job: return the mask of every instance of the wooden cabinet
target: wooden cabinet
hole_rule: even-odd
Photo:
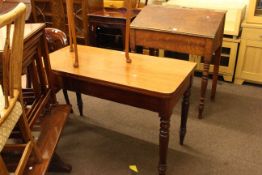
[[[241,84],[245,81],[257,83],[262,84],[262,25],[257,24],[253,24],[243,23],[243,30],[240,47],[237,66],[236,68],[235,81],[233,81],[237,84]]]
[[[237,55],[238,47],[240,40],[238,39],[234,39],[224,38],[223,41],[222,48],[221,59],[219,69],[219,74],[222,75],[225,81],[229,81],[232,82],[234,74],[236,59]],[[204,66],[203,62],[203,58],[199,56],[191,55],[189,56],[189,60],[197,63],[197,67],[196,70],[199,71],[203,71]],[[212,73],[214,67],[211,63],[209,72]]]
[[[262,21],[262,1],[260,0],[249,0],[248,12],[247,15],[246,22],[249,23],[260,23],[261,25]]]

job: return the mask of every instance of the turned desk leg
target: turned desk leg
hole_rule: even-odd
[[[204,68],[202,77],[201,88],[201,94],[200,98],[199,111],[198,118],[203,118],[202,114],[204,109],[205,94],[206,92],[208,82],[209,68],[210,66],[211,54],[209,58],[205,58],[204,64]]]
[[[220,47],[216,50],[215,54],[215,58],[214,69],[213,76],[212,87],[211,96],[211,100],[214,100],[215,98],[217,83],[219,68],[221,57],[221,47]]]
[[[180,145],[183,145],[185,136],[186,134],[186,126],[187,122],[188,114],[190,103],[190,96],[191,92],[192,80],[193,77],[191,75],[190,83],[188,89],[185,91],[182,102],[181,118],[180,133]]]
[[[169,132],[170,124],[170,120],[171,112],[170,114],[166,114],[162,115],[160,113],[160,127],[159,144],[159,168],[158,166],[159,175],[164,175],[166,174],[167,166],[167,155],[169,139]]]

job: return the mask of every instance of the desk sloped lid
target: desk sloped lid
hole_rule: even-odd
[[[220,12],[211,10],[203,9],[185,8],[181,7],[169,6],[155,6],[151,5],[144,8],[142,10],[134,20],[131,24],[131,29],[143,29],[155,31],[159,31],[171,33],[182,34],[210,38],[214,38],[221,23],[226,13],[222,11]]]

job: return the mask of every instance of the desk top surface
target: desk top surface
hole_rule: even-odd
[[[37,32],[45,27],[45,24],[41,23],[36,23],[32,24],[25,24],[24,37],[24,41],[28,40],[29,38]],[[6,37],[6,28],[4,27],[0,29],[0,41],[4,41]],[[4,44],[4,42],[0,42],[0,52],[3,52]],[[13,30],[11,27],[11,34]]]
[[[151,5],[144,7],[131,24],[131,29],[144,29],[153,31],[157,31],[170,33],[187,35],[203,37],[208,38],[215,38],[220,25],[223,21],[226,12],[219,12],[211,10],[202,9],[186,8],[171,6],[156,6]]]
[[[138,54],[129,54],[132,60],[132,64],[126,63],[124,52],[78,45],[79,63],[79,68],[73,68],[74,58],[74,53],[69,51],[69,47],[66,47],[50,54],[50,59],[52,70],[61,73],[68,74],[71,76],[75,76],[84,79],[93,80],[108,84],[109,85],[118,86],[123,88],[134,89],[141,91],[159,93],[164,95],[168,95],[175,92],[183,82],[193,71],[196,65],[195,63],[173,59],[161,58]]]

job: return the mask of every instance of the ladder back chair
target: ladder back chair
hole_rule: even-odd
[[[47,40],[48,46],[48,48],[49,52],[53,52],[68,45],[68,42],[66,34],[62,31],[58,29],[54,28],[45,28],[45,35]],[[81,116],[83,116],[83,104],[82,100],[81,93],[76,92],[77,103],[80,115]],[[65,100],[68,105],[71,105],[70,102],[68,95],[67,90],[63,89],[63,93],[65,98]]]
[[[23,51],[23,38],[24,32],[25,16],[26,6],[22,3],[20,3],[12,10],[7,13],[0,16],[0,29],[6,30],[6,38],[4,44],[4,51],[2,55],[3,75],[1,79],[2,84],[0,94],[0,139],[0,175],[6,175],[10,173],[2,156],[6,150],[8,155],[11,152],[21,152],[22,154],[14,172],[15,175],[22,175],[31,154],[34,153],[34,157],[39,163],[41,160],[40,154],[37,148],[30,131],[28,123],[23,106],[21,88],[22,61]],[[11,143],[7,144],[8,139],[10,136],[16,125],[17,125],[21,132],[23,144]]]

